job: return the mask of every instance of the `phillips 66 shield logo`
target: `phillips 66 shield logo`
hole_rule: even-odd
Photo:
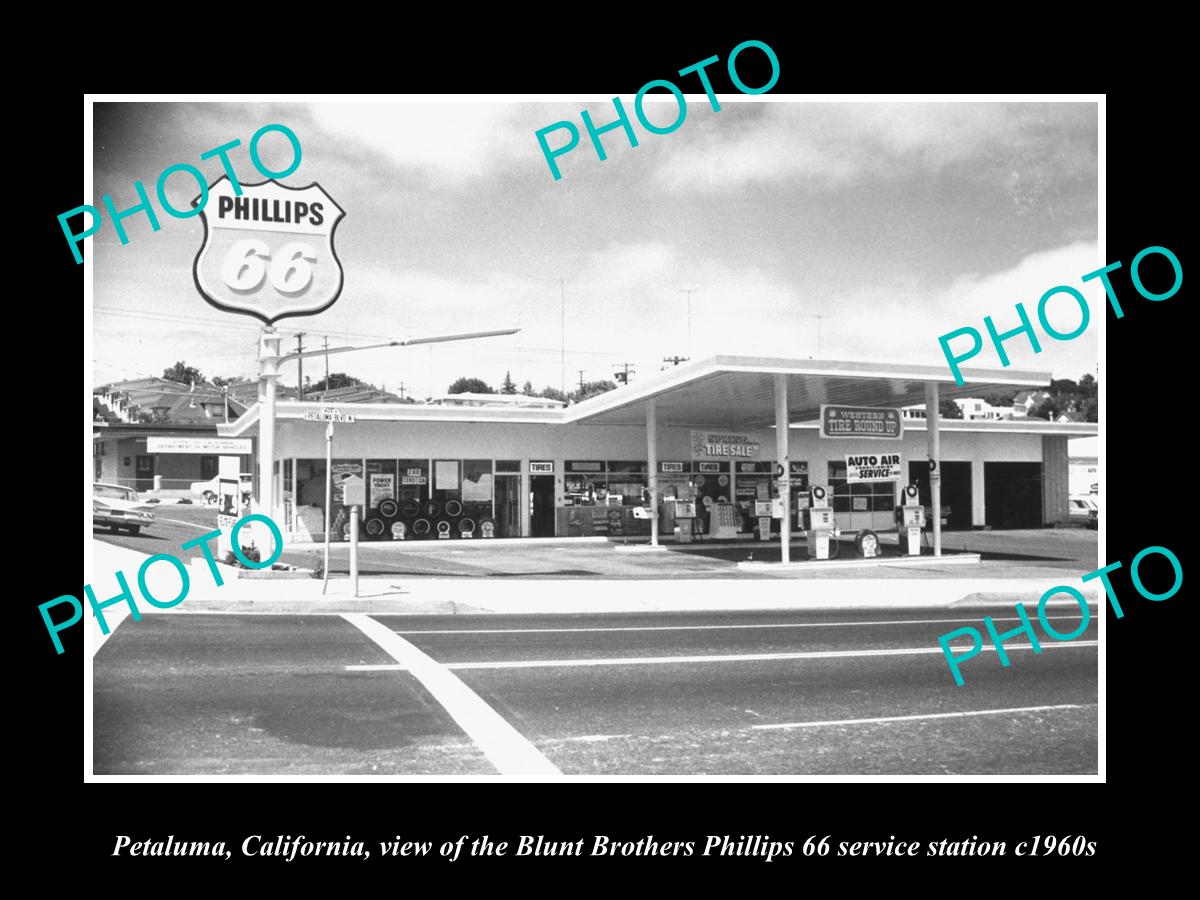
[[[253,185],[232,183],[225,175],[210,187],[208,201],[200,215],[205,225],[205,240],[194,262],[194,279],[201,296],[218,309],[254,316],[268,325],[284,317],[319,313],[331,306],[340,295],[344,278],[342,266],[334,250],[334,231],[345,213],[317,182],[302,188],[291,188],[272,180]]]

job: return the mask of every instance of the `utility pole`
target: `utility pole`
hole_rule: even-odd
[[[560,285],[561,313],[560,336],[560,392],[565,394],[565,279],[558,278]]]
[[[614,377],[624,385],[628,385],[630,372],[635,372],[636,368],[628,361],[623,363],[616,363],[612,365],[623,367],[623,371],[614,372]]]
[[[584,381],[583,377],[584,373],[584,370],[578,370],[579,378],[579,387],[581,394],[584,388]]]
[[[692,351],[691,344],[691,295],[697,291],[697,289],[681,289],[676,292],[687,294],[687,345],[686,349],[689,356],[690,357]]]
[[[663,358],[663,362],[671,363],[675,366],[678,366],[681,362],[688,361],[690,357],[673,356]]]
[[[303,364],[303,349],[302,340],[304,333],[296,333],[296,340],[297,344],[296,349],[298,355],[298,364],[299,368],[298,375],[298,397],[299,401],[304,401]]]
[[[328,349],[329,343],[328,338],[326,335],[324,339],[325,359],[325,390],[329,390],[329,368]]]
[[[402,380],[399,386],[399,391],[400,399],[403,400],[404,398],[405,386]]]

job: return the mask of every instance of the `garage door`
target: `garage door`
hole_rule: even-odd
[[[949,509],[945,530],[968,529],[972,527],[971,463],[967,461],[942,461],[941,498],[942,506]],[[909,481],[918,485],[921,504],[930,508],[931,502],[929,484],[929,460],[912,460],[909,464]]]
[[[1042,463],[1014,463],[984,462],[986,524],[994,528],[1034,528],[1043,526],[1042,501]]]

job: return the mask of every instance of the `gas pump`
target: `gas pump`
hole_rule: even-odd
[[[815,484],[809,490],[809,508],[804,511],[805,528],[807,532],[808,555],[810,559],[826,560],[830,558],[830,541],[833,537],[835,526],[833,511],[829,504],[826,488]]]
[[[924,507],[920,503],[918,485],[908,484],[902,489],[901,505],[895,509],[896,522],[899,533],[902,552],[912,556],[918,556],[921,552],[921,532],[925,524]]]

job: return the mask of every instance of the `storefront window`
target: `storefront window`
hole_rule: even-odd
[[[305,515],[306,519],[313,517],[305,510],[316,510],[315,522],[323,523],[325,504],[326,480],[326,463],[324,459],[296,459],[296,476],[297,494],[296,507],[298,515]],[[318,525],[317,530],[323,529],[323,525]]]
[[[397,464],[395,459],[373,459],[366,462],[367,501],[369,510],[375,510],[383,500],[389,499],[397,500]]]
[[[409,516],[414,515],[429,497],[429,459],[401,459],[398,461],[399,479],[398,500],[404,515]]]
[[[691,480],[692,463],[688,461],[659,461],[658,488],[660,495],[663,499],[692,499],[693,495]]]
[[[462,499],[463,505],[474,505],[479,506],[479,515],[492,515],[492,460],[462,460]],[[486,513],[481,507],[486,506]]]
[[[607,465],[608,473],[608,495],[610,504],[639,505],[643,502],[643,494],[647,485],[647,463],[639,461],[609,461]]]
[[[605,461],[566,461],[564,479],[564,500],[566,506],[584,506],[605,505],[607,501],[607,475]]]
[[[434,460],[433,465],[434,482],[433,487],[433,499],[443,503],[448,500],[461,500],[460,460]]]
[[[895,507],[895,482],[887,481],[860,482],[850,483],[846,482],[846,466],[844,461],[832,462],[828,462],[829,481],[829,490],[832,496],[834,512],[889,512]]]

